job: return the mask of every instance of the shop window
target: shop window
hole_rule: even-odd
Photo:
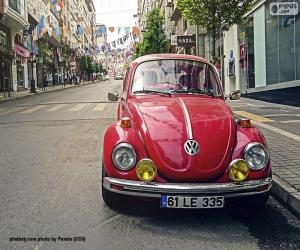
[[[274,11],[274,3],[287,2],[285,1],[268,1],[266,5],[266,54],[267,76],[267,85],[292,81],[300,79],[300,12],[296,13],[296,15],[287,14],[281,15]],[[296,0],[292,2],[298,4],[298,11],[300,6],[300,0]]]

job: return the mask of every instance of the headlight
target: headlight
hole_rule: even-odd
[[[136,167],[136,173],[139,179],[146,182],[150,182],[154,180],[157,174],[157,169],[154,163],[149,159],[144,159],[140,161],[139,161]]]
[[[260,170],[265,167],[269,160],[269,155],[267,150],[264,145],[263,145],[259,143],[255,142],[253,143],[249,143],[246,147],[244,153],[244,158],[249,165],[249,167],[253,170]]]
[[[241,182],[245,180],[248,176],[249,172],[249,168],[248,163],[241,159],[237,159],[233,161],[232,161],[229,167],[229,178],[234,181],[239,182]]]
[[[119,169],[123,171],[125,171],[129,170],[135,166],[136,162],[136,154],[134,149],[130,144],[126,143],[121,143],[117,145],[113,151],[112,155],[112,159],[115,166]]]

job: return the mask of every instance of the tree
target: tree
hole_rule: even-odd
[[[216,40],[218,39],[223,32],[228,30],[233,24],[237,24],[241,22],[244,16],[251,8],[253,0],[177,0],[177,7],[180,11],[185,19],[190,23],[207,29],[208,34],[211,36],[212,40],[213,53],[212,56],[215,57]]]
[[[63,60],[61,64],[62,65],[64,69],[64,74],[66,70],[69,69],[70,61],[70,47],[68,45],[64,44],[63,44],[62,48],[61,46],[62,58]]]
[[[144,33],[144,37],[143,41],[136,46],[136,56],[134,57],[139,57],[144,55],[151,54],[165,53],[169,52],[170,44],[165,34],[163,26],[164,26],[164,17],[160,14],[160,10],[158,9],[154,9],[147,14],[147,21],[146,32]]]
[[[86,56],[82,56],[80,59],[80,69],[82,73],[85,73],[87,71],[88,67],[87,58]]]

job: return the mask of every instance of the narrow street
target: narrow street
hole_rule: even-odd
[[[162,210],[157,205],[131,199],[118,211],[112,210],[105,205],[101,197],[101,163],[102,137],[106,127],[116,119],[116,104],[107,101],[107,92],[112,91],[120,92],[122,82],[113,80],[36,96],[11,102],[0,104],[0,200],[0,243],[1,249],[117,249],[300,249],[300,221],[271,196],[265,210],[253,215],[241,210],[235,211],[229,209],[188,211],[176,210]],[[299,113],[291,110],[271,113],[272,105],[265,109],[262,103],[261,110],[268,110],[268,118],[277,121],[271,124],[285,131],[288,123],[283,121],[300,119]],[[255,104],[249,105],[238,101],[230,103],[237,115],[245,115],[245,111],[266,117],[266,113],[258,113]],[[37,243],[32,241],[23,242],[10,241],[10,237],[20,237],[31,238],[46,237],[50,238]],[[262,128],[267,138],[276,138],[279,134],[267,128]],[[273,163],[275,171],[279,171],[282,159],[274,154]],[[68,237],[85,237],[83,242],[66,241]],[[295,127],[288,131],[295,135],[299,128],[294,121]],[[271,151],[279,150],[274,143],[270,143]],[[285,136],[286,143],[291,145],[294,140]],[[57,238],[56,242],[51,241],[51,237]]]

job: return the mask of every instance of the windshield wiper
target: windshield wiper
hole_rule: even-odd
[[[193,94],[197,94],[210,96],[214,97],[214,94],[212,93],[205,92],[199,89],[183,89],[181,90],[175,90],[171,92],[174,93],[180,93]]]
[[[134,91],[133,94],[156,94],[165,95],[170,97],[171,95],[171,93],[167,92],[156,91],[154,90],[150,90],[144,89],[146,90],[142,90]]]

